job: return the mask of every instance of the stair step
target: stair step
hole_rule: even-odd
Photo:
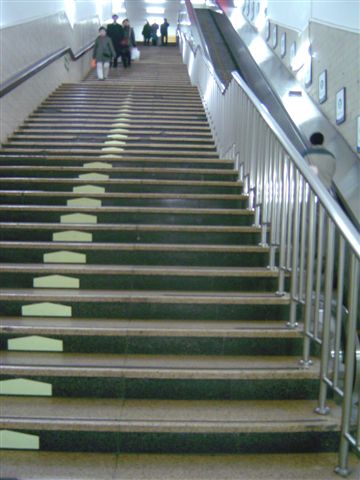
[[[233,266],[243,266],[264,267],[268,265],[269,247],[254,245],[188,244],[168,243],[139,243],[81,242],[75,241],[49,242],[14,241],[10,242],[0,242],[0,258],[2,262],[43,263],[45,253],[64,251],[78,252],[86,255],[86,264],[101,264],[112,265],[116,264],[141,265],[152,265],[213,266]]]
[[[40,450],[65,450],[125,452],[187,452],[198,453],[211,450],[213,452],[254,452],[258,448],[257,443],[262,440],[262,452],[285,452],[297,445],[296,451],[312,451],[322,439],[324,443],[323,450],[334,450],[338,445],[340,416],[338,408],[331,402],[332,414],[325,416],[319,416],[312,412],[316,404],[311,401],[288,402],[284,401],[258,401],[254,402],[238,401],[221,401],[131,400],[74,400],[54,398],[50,399],[42,398],[30,403],[21,398],[4,398],[4,418],[1,423],[2,429],[28,431],[39,436]]]
[[[238,194],[223,195],[215,194],[207,194],[155,193],[106,193],[85,195],[80,192],[43,191],[33,190],[22,190],[12,191],[0,189],[0,203],[15,205],[51,205],[64,206],[76,202],[83,206],[91,205],[94,199],[98,200],[100,205],[104,207],[118,206],[159,207],[173,205],[177,207],[204,208],[245,208],[247,205],[248,195]]]
[[[55,263],[57,264],[32,264],[9,263],[0,265],[0,282],[14,288],[28,288],[41,286],[45,288],[67,288],[69,284],[63,285],[64,278],[59,278],[60,275],[77,282],[81,289],[112,289],[159,290],[168,289],[182,291],[191,289],[195,292],[203,290],[214,291],[240,291],[244,290],[251,291],[276,291],[278,274],[277,270],[270,270],[266,268],[200,267],[159,266],[155,265],[145,266],[121,265],[82,265],[80,270],[78,265]]]
[[[52,317],[0,317],[0,332],[3,334],[64,335],[134,337],[170,337],[229,338],[263,338],[300,338],[302,330],[300,326],[290,330],[284,323],[265,321],[228,321],[214,322],[194,320],[154,320],[150,322],[146,320],[120,319],[110,320],[103,318],[98,319],[74,318],[69,319]]]
[[[229,180],[224,181],[206,180],[177,180],[146,178],[141,179],[125,178],[121,178],[91,181],[87,179],[67,178],[54,178],[46,177],[42,178],[26,177],[12,177],[4,178],[0,177],[0,187],[3,189],[13,188],[27,190],[33,187],[40,188],[45,191],[51,190],[55,188],[58,191],[66,191],[70,194],[72,189],[79,186],[96,185],[104,188],[106,192],[112,192],[116,193],[125,192],[179,193],[220,193],[235,194],[240,193],[242,187],[240,183]]]
[[[27,166],[21,166],[15,165],[13,166],[0,166],[0,172],[5,179],[4,174],[17,176],[20,171],[23,176],[36,174],[35,178],[52,173],[54,177],[61,174],[62,178],[63,178],[70,174],[70,178],[74,178],[74,174],[82,174],[90,172],[100,172],[108,174],[111,174],[112,178],[116,178],[116,174],[120,174],[123,179],[124,173],[131,173],[140,178],[143,173],[152,173],[160,175],[167,173],[186,175],[194,174],[209,175],[215,175],[233,178],[236,174],[233,169],[203,168],[187,168],[165,167],[129,167],[115,166],[111,169],[102,167],[54,166],[40,166],[32,167],[31,165]],[[103,158],[102,161],[107,160]]]
[[[75,480],[95,478],[102,479],[121,478],[141,480],[167,480],[171,478],[183,478],[187,480],[217,480],[221,479],[252,480],[264,479],[269,480],[289,479],[296,480],[314,480],[314,471],[318,480],[334,480],[339,477],[328,468],[337,464],[338,460],[338,454],[333,452],[323,453],[309,452],[305,453],[259,454],[179,454],[175,452],[171,454],[100,453],[62,452],[41,452],[7,450],[0,453],[1,462],[4,476],[9,477],[25,478],[27,474],[38,480],[53,478],[65,478],[69,480]],[[356,456],[350,453],[349,464],[353,479],[360,477],[360,466]]]
[[[81,214],[90,215],[92,219],[79,220],[74,217],[74,222],[95,223],[143,223],[152,224],[161,221],[167,224],[193,224],[200,225],[204,224],[213,225],[250,225],[254,217],[254,212],[246,209],[233,208],[233,209],[226,208],[218,209],[214,208],[148,207],[141,207],[137,206],[131,207],[124,206],[114,207],[85,207],[81,206],[77,207],[42,205],[41,206],[31,205],[10,205],[4,204],[0,206],[0,221],[5,221],[10,218],[13,221],[27,221],[58,222],[67,223],[72,221],[72,217],[67,216],[71,214]]]
[[[110,164],[113,168],[118,166],[120,167],[128,162],[130,166],[137,163],[147,165],[152,164],[160,166],[168,164],[172,166],[176,165],[179,168],[200,168],[233,169],[233,162],[228,160],[222,160],[210,158],[190,158],[182,159],[176,158],[157,157],[148,155],[141,157],[134,156],[132,157],[121,156],[123,157],[99,157],[91,159],[91,163],[98,162]],[[94,168],[85,164],[90,163],[88,157],[72,156],[71,155],[64,157],[48,156],[24,157],[10,158],[11,167],[20,165],[25,167],[40,166],[70,166],[86,168]],[[0,157],[0,164],[4,165],[5,162],[9,162],[8,157]],[[108,169],[107,171],[113,171]]]
[[[222,244],[239,246],[243,244],[252,245],[260,243],[261,227],[247,226],[215,226],[173,225],[115,224],[67,224],[30,222],[26,223],[2,222],[0,226],[0,239],[4,241],[17,241],[25,236],[28,241],[50,242],[56,232],[66,232],[77,231],[86,232],[92,236],[91,241],[95,243],[99,242],[122,243],[132,243],[193,244]]]
[[[1,322],[1,349],[6,350],[35,350],[30,338],[26,345],[26,337],[31,336],[49,337],[53,340],[61,341],[63,352],[156,355],[226,355],[271,356],[300,356],[302,351],[301,328],[289,329],[282,322],[248,321],[223,321],[219,322],[179,320],[124,320],[120,319],[108,320],[104,318],[90,319],[61,319],[54,317],[2,317]],[[16,338],[22,343],[16,347]]]
[[[164,355],[124,354],[76,353],[1,351],[2,365],[2,375],[51,376],[72,377],[70,376],[92,377],[167,379],[187,379],[240,380],[311,379],[317,379],[319,375],[319,364],[316,360],[311,367],[304,369],[299,363],[298,358],[291,356],[266,356],[258,357],[250,356]],[[101,396],[101,391],[95,394]]]

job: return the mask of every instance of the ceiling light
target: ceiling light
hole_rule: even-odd
[[[146,7],[146,12],[150,14],[164,14],[165,10],[165,8],[155,6],[153,7]]]
[[[154,4],[162,4],[166,3],[166,0],[145,0],[145,3]]]

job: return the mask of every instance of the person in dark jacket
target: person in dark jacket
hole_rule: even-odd
[[[150,42],[152,31],[151,27],[148,21],[147,20],[142,30],[142,34],[144,38],[144,45],[150,45]]]
[[[116,53],[116,54],[113,60],[112,66],[116,69],[118,62],[118,58],[121,54],[121,47],[120,42],[123,35],[123,27],[119,24],[117,23],[118,17],[115,13],[112,17],[113,19],[113,23],[108,25],[107,29],[107,33],[108,37],[112,40],[113,46]]]
[[[161,43],[164,47],[165,46],[168,44],[168,31],[169,23],[168,23],[166,18],[164,18],[164,21],[162,25],[161,23],[160,29],[161,39]]]
[[[121,55],[124,68],[131,67],[131,48],[136,46],[134,31],[130,24],[129,20],[125,19],[122,23],[123,27],[123,35],[120,42],[121,48]]]
[[[157,45],[157,41],[158,37],[157,36],[157,32],[159,28],[159,26],[155,21],[151,26],[152,33],[151,34],[152,41],[152,45],[155,46]]]
[[[92,58],[96,60],[97,75],[99,80],[104,80],[107,78],[111,61],[115,57],[116,53],[114,49],[113,44],[110,38],[106,35],[106,31],[105,27],[99,27],[99,35],[96,40],[94,45],[93,54]]]

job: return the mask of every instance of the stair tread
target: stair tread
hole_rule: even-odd
[[[7,183],[26,182],[27,184],[36,183],[63,183],[79,185],[83,184],[96,183],[96,185],[127,185],[131,184],[140,185],[154,185],[189,186],[212,187],[214,186],[238,188],[242,186],[242,184],[236,181],[229,180],[225,181],[209,180],[184,180],[152,179],[142,179],[132,178],[126,179],[122,178],[110,179],[98,179],[95,181],[82,178],[64,178],[42,177],[0,177],[0,183]]]
[[[100,231],[105,230],[134,231],[166,231],[170,230],[173,232],[209,232],[213,233],[217,232],[224,233],[258,233],[261,231],[261,227],[255,226],[235,226],[199,225],[186,225],[142,224],[110,224],[104,223],[90,224],[75,223],[70,225],[68,224],[28,222],[0,222],[0,229],[22,228],[27,229],[40,229],[69,230],[79,229],[84,230],[91,230]]]
[[[249,195],[241,194],[206,194],[172,193],[138,193],[140,192],[132,193],[115,193],[111,192],[103,193],[97,193],[85,194],[81,192],[66,192],[53,190],[51,191],[27,190],[0,190],[0,196],[31,197],[62,197],[66,198],[75,197],[87,197],[103,199],[121,198],[130,199],[170,199],[179,200],[183,199],[196,200],[246,200]]]
[[[120,301],[133,303],[150,302],[169,303],[173,302],[207,304],[231,304],[246,305],[251,304],[272,305],[288,305],[290,300],[289,293],[279,297],[275,293],[261,292],[226,292],[200,291],[196,292],[190,291],[155,291],[115,290],[95,290],[73,289],[43,289],[39,288],[35,289],[9,289],[3,288],[0,292],[0,300],[7,301],[16,299],[19,301],[45,301],[100,302],[116,302]]]
[[[85,429],[105,429],[116,430],[129,429],[137,431],[180,431],[237,432],[307,431],[310,427],[314,431],[339,431],[340,418],[339,408],[331,401],[331,414],[324,416],[312,412],[316,406],[316,401],[274,401],[270,400],[260,401],[222,401],[160,400],[86,399],[37,398],[35,402],[29,402],[29,399],[16,397],[3,397],[2,407],[3,425],[8,428],[12,425],[30,425],[34,428]]]
[[[235,277],[277,277],[278,273],[277,269],[271,270],[264,267],[202,267],[186,266],[130,265],[82,265],[80,272],[79,266],[59,263],[54,264],[16,263],[0,263],[0,272],[45,273],[64,273],[87,274],[120,275],[120,274],[135,275],[158,275],[207,276],[216,277],[220,276]]]
[[[106,453],[56,452],[36,452],[7,450],[0,452],[4,477],[26,478],[30,475],[38,480],[64,478],[68,480],[91,479],[96,478],[106,480],[117,478],[144,480],[154,479],[159,480],[179,479],[194,480],[222,480],[226,479],[237,480],[257,480],[261,479],[274,480],[284,479],[289,480],[314,480],[314,471],[318,480],[335,480],[339,477],[331,470],[330,465],[337,465],[338,459],[338,454],[334,452],[326,453],[303,453],[243,454],[138,454],[121,452],[121,454]],[[359,461],[354,454],[350,453],[349,464],[352,474],[352,478],[360,478],[360,468]]]
[[[290,329],[283,323],[276,321],[230,321],[226,320],[214,321],[178,320],[174,319],[164,320],[145,320],[123,319],[111,320],[104,318],[93,319],[89,318],[77,318],[35,317],[7,317],[0,317],[0,332],[17,334],[25,331],[29,334],[50,334],[54,335],[61,334],[77,335],[136,336],[173,336],[232,337],[254,337],[258,338],[277,337],[296,338],[301,335],[302,327]]]
[[[243,215],[252,216],[255,214],[252,210],[237,208],[204,208],[200,207],[196,208],[190,207],[146,207],[110,206],[92,206],[88,207],[80,206],[71,207],[67,206],[40,205],[21,205],[20,207],[22,211],[32,211],[39,212],[43,211],[48,212],[63,212],[67,213],[76,212],[84,212],[96,214],[105,213],[120,213],[124,212],[135,213],[157,213],[180,214],[222,215]],[[2,204],[0,207],[0,211],[15,211],[19,210],[19,205],[14,205]]]
[[[34,170],[35,173],[40,172],[68,172],[83,173],[94,172],[119,173],[132,172],[137,173],[193,173],[210,174],[229,175],[233,176],[236,172],[234,169],[204,168],[183,168],[161,167],[114,167],[110,170],[109,168],[88,167],[78,166],[74,167],[64,166],[39,166],[29,167],[21,165],[3,166],[0,165],[0,172],[15,171]],[[106,161],[105,157],[102,161]]]
[[[273,380],[278,379],[319,379],[319,363],[316,359],[309,368],[304,369],[299,363],[298,356],[224,356],[188,355],[160,355],[80,353],[35,352],[1,351],[2,375],[35,375],[96,377],[104,375],[108,377],[176,379],[250,379],[254,380],[259,379]]]
[[[90,242],[42,242],[20,241],[1,241],[0,248],[28,248],[37,249],[60,250],[66,249],[79,250],[122,250],[145,251],[149,250],[166,251],[194,251],[234,253],[249,252],[267,253],[270,247],[255,245],[232,245],[186,244],[173,244],[151,243],[126,243],[98,242],[94,243]],[[73,228],[75,224],[71,224]]]

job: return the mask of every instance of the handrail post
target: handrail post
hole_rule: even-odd
[[[322,340],[320,375],[320,384],[319,401],[318,406],[315,410],[316,413],[324,415],[329,413],[330,409],[325,405],[327,394],[327,386],[326,379],[328,374],[330,350],[330,335],[331,313],[331,306],[333,282],[334,258],[334,225],[331,219],[328,216],[327,223],[327,240],[326,249],[327,255],[326,262],[325,299],[323,325]],[[322,250],[321,248],[319,254]]]
[[[290,318],[287,324],[288,328],[294,328],[298,325],[297,320],[297,308],[298,300],[297,296],[298,292],[298,272],[299,238],[299,223],[300,205],[301,195],[299,199],[296,192],[301,191],[302,183],[299,172],[296,169],[294,183],[295,183],[294,188],[295,195],[294,196],[293,227],[292,244],[292,258],[291,263],[292,267],[291,274],[291,279],[290,296],[291,300],[290,307]]]
[[[352,398],[354,377],[355,365],[355,342],[356,330],[357,308],[359,285],[359,261],[352,252],[351,254],[350,265],[350,274],[349,297],[348,303],[349,307],[348,323],[346,331],[345,374],[344,383],[344,393],[342,405],[341,433],[339,453],[339,464],[335,471],[342,476],[348,476],[350,472],[348,465],[349,441],[347,437],[349,432],[352,408]]]
[[[315,195],[311,190],[309,199],[308,230],[307,258],[306,267],[306,290],[305,299],[304,322],[304,335],[305,333],[303,348],[303,357],[300,362],[305,368],[309,367],[312,363],[310,359],[310,334],[312,306],[313,286],[314,253],[315,241],[315,213],[316,205],[315,203],[316,199]]]

